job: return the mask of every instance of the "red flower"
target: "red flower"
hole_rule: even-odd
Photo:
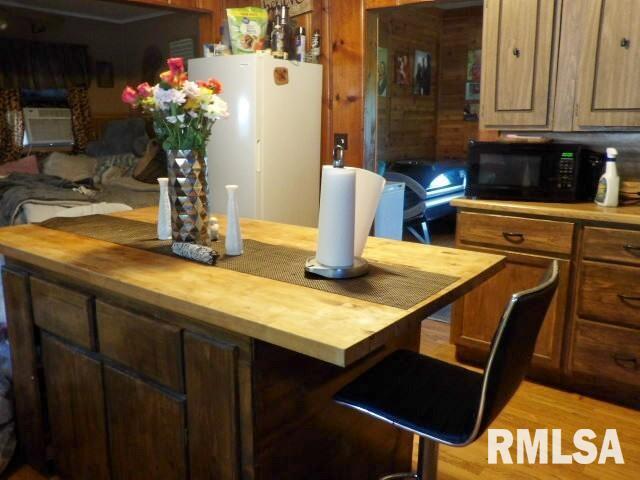
[[[223,91],[223,87],[221,82],[216,79],[212,78],[208,79],[210,80],[204,81],[199,81],[195,82],[201,87],[204,87],[210,89],[215,94],[221,94]]]
[[[137,86],[137,94],[142,98],[146,98],[151,96],[152,95],[152,91],[151,86],[147,83],[149,82],[145,82],[140,84]]]
[[[123,102],[128,104],[133,105],[137,102],[138,98],[137,91],[132,88],[128,86],[122,91],[121,98]]]
[[[170,70],[174,75],[178,74],[182,74],[185,70],[184,66],[184,62],[183,58],[179,57],[175,57],[167,60],[167,66],[168,64]]]

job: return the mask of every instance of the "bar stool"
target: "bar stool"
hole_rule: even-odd
[[[534,288],[514,294],[507,305],[492,341],[489,357],[483,374],[407,350],[397,350],[337,393],[334,398],[336,402],[360,411],[420,436],[417,473],[402,473],[385,476],[381,480],[412,478],[420,480],[436,480],[439,444],[463,448],[478,439],[498,416],[518,389],[530,364],[538,334],[558,285],[558,263],[554,260],[540,284]]]

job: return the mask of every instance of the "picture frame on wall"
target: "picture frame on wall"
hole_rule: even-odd
[[[377,52],[377,84],[378,96],[384,97],[388,97],[388,80],[389,76],[388,59],[388,50],[382,47],[378,47]]]
[[[465,91],[465,100],[470,101],[480,101],[480,82],[466,82]]]
[[[114,88],[114,68],[112,62],[98,61],[96,63],[96,83],[99,88]]]
[[[394,57],[394,70],[395,84],[402,86],[410,86],[412,78],[411,59],[410,55],[406,52],[397,52]]]
[[[427,96],[431,94],[431,84],[432,62],[432,55],[428,52],[417,50],[416,49],[414,57],[413,78],[413,91],[414,95],[423,96]]]

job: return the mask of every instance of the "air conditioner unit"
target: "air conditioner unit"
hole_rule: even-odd
[[[74,138],[72,129],[71,112],[69,108],[25,108],[23,111],[25,126],[25,138],[23,142],[25,146],[69,146],[74,144]]]

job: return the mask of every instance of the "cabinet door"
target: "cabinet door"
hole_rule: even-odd
[[[483,40],[482,78],[481,93],[481,119],[483,126],[490,128],[501,127],[518,128],[523,127],[541,129],[549,128],[551,123],[551,99],[553,92],[553,63],[556,57],[557,43],[554,39],[555,21],[555,0],[486,0],[485,5]]]
[[[184,399],[163,391],[137,378],[105,365],[105,385],[111,453],[111,465],[114,479],[123,480],[131,479],[178,480],[186,478],[186,440]]]
[[[552,259],[545,257],[521,254],[507,254],[507,262],[503,270],[455,303],[452,331],[452,339],[456,345],[470,348],[483,354],[488,353],[493,336],[506,306],[512,294],[533,287],[538,284]],[[533,360],[533,365],[549,369],[560,369],[562,343],[565,320],[570,265],[568,261],[561,260],[559,264],[560,268],[560,279],[559,286],[538,337]],[[504,254],[504,252],[496,251],[492,253]]]
[[[88,479],[109,479],[105,409],[102,382],[102,369],[100,363],[73,347],[67,345],[47,334],[42,335],[42,355],[47,397],[47,402],[56,467],[63,478],[83,480]]]
[[[582,43],[579,82],[579,89],[577,111],[577,125],[582,128],[595,127],[640,127],[640,29],[640,3],[636,0],[587,0],[584,7],[585,15],[585,37]]]

